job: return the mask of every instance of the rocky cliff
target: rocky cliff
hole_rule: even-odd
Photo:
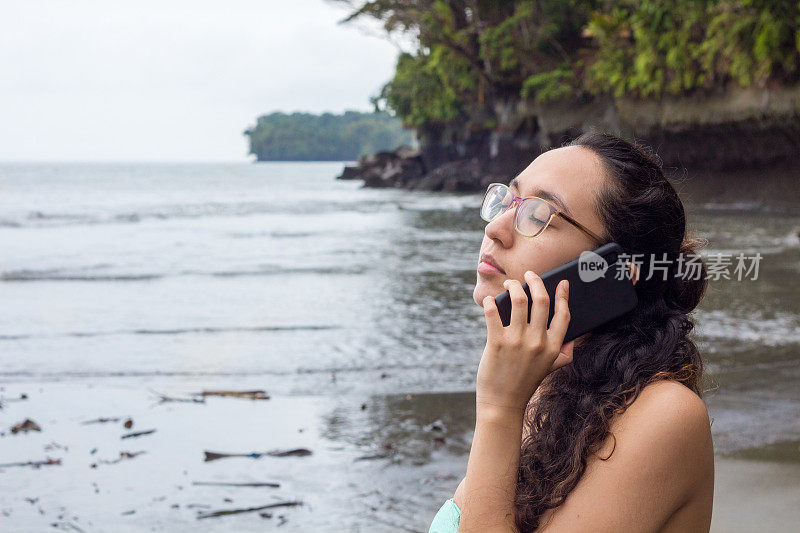
[[[492,130],[475,128],[470,124],[453,124],[439,129],[419,132],[420,150],[413,150],[405,146],[393,151],[381,152],[360,158],[357,166],[346,167],[339,179],[362,179],[367,187],[394,187],[440,191],[480,191],[493,181],[506,182],[522,170],[541,152],[561,144],[590,129],[599,129],[652,145],[661,157],[668,174],[679,177],[683,193],[698,201],[743,202],[774,205],[800,202],[800,86],[767,88],[733,88],[707,94],[656,100],[612,99],[538,105],[523,101],[512,102],[497,109],[498,125]]]

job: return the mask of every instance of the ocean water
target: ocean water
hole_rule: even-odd
[[[408,481],[415,470],[436,461],[465,462],[472,420],[470,394],[485,340],[483,312],[471,299],[484,223],[477,214],[481,195],[362,188],[360,181],[337,181],[343,162],[245,164],[1,164],[0,175],[0,381],[6,398],[23,390],[65,391],[61,401],[53,395],[53,412],[65,412],[69,391],[94,389],[95,405],[103,400],[99,390],[186,392],[202,387],[266,388],[274,397],[314,397],[321,403],[321,439],[355,449],[382,441],[397,442],[408,467],[387,475],[386,483],[405,480],[407,497],[392,510],[390,497],[354,516],[350,532],[381,515],[386,523],[404,516],[405,529],[422,529],[431,516],[418,516],[419,487]],[[687,205],[690,231],[711,241],[706,253],[761,253],[758,280],[714,280],[697,312],[697,339],[706,358],[710,390],[705,395],[712,417],[716,451],[721,454],[756,453],[800,441],[800,218],[795,214],[756,211],[750,205]],[[450,425],[448,447],[433,452],[424,427],[438,417]],[[369,470],[354,484],[363,496],[376,473]],[[368,416],[347,399],[371,398]],[[3,429],[17,420],[0,411]],[[434,510],[441,502],[433,499],[425,504]],[[8,496],[7,508],[21,512]],[[26,472],[15,478],[24,485]]]
[[[478,197],[361,189],[360,182],[335,181],[342,163],[212,165],[25,165],[0,167],[0,266],[2,379],[103,379],[110,376],[185,375],[286,375],[274,385],[295,392],[324,392],[331,371],[341,375],[336,391],[348,386],[373,389],[372,377],[391,370],[395,378],[378,390],[395,391],[462,388],[469,380],[480,346],[482,310],[470,299],[481,233],[480,218],[472,216]],[[432,384],[430,370],[442,373]]]

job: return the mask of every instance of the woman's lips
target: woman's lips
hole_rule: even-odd
[[[478,273],[490,275],[493,274],[503,274],[500,270],[494,266],[484,261],[481,261],[477,268]]]

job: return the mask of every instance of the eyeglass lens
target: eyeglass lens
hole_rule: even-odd
[[[551,207],[545,203],[534,198],[528,198],[518,208],[515,223],[516,229],[525,235],[532,236],[542,231],[551,214]],[[481,210],[483,220],[491,221],[507,209],[513,200],[513,196],[508,187],[503,185],[495,185],[487,192]]]

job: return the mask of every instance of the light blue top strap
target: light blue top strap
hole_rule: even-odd
[[[460,510],[451,497],[442,505],[434,517],[429,529],[428,533],[458,533],[458,526],[460,515]]]

